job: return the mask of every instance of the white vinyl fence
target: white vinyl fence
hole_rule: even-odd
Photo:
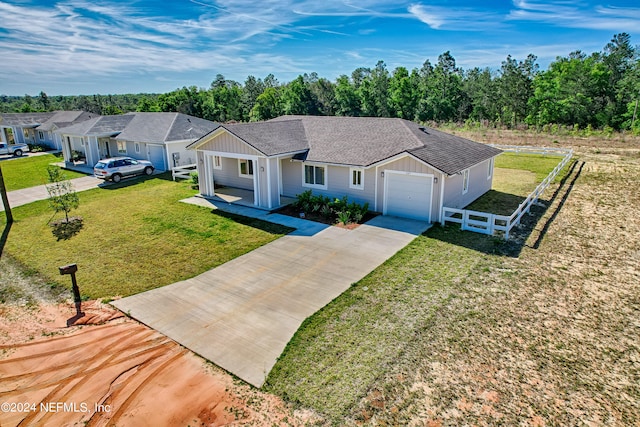
[[[174,181],[178,178],[186,179],[190,179],[190,174],[195,171],[196,171],[197,165],[195,164],[192,164],[188,165],[179,166],[172,168],[172,177]]]
[[[534,147],[491,145],[506,152],[563,156],[562,160],[558,164],[549,174],[523,202],[518,207],[510,216],[499,215],[490,213],[444,207],[442,208],[442,224],[449,222],[457,223],[461,224],[461,229],[489,235],[494,235],[496,231],[503,231],[505,240],[508,240],[512,228],[519,223],[522,217],[525,213],[529,212],[532,205],[537,202],[540,196],[553,181],[562,169],[566,166],[573,156],[573,150],[562,148],[548,148]]]

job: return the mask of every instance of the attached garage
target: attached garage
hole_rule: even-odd
[[[148,144],[148,150],[149,160],[153,165],[156,170],[161,171],[166,171],[166,165],[164,157],[164,153],[165,151],[164,146]]]
[[[384,178],[384,195],[383,214],[420,220],[431,221],[430,215],[433,190],[433,175],[399,171],[394,171],[386,170]]]

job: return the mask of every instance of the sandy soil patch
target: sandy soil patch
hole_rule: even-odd
[[[203,360],[166,337],[126,317],[112,308],[96,302],[83,303],[84,317],[76,318],[73,304],[40,304],[37,309],[2,305],[3,314],[0,323],[0,404],[4,404],[0,413],[0,426],[35,425],[65,425],[170,426],[184,425],[201,426],[244,425],[299,425],[314,418],[312,414],[296,414],[279,399],[235,381],[231,376]]]

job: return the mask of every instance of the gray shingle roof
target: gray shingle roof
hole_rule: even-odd
[[[121,115],[99,116],[58,130],[59,133],[82,136],[114,136],[120,134],[131,121],[134,116],[130,114]]]
[[[65,134],[87,136],[91,135],[98,136],[115,136],[119,139],[128,141],[141,142],[163,143],[169,141],[179,141],[199,138],[218,126],[217,123],[179,113],[161,112],[138,112],[121,115],[105,116],[99,116],[57,131]]]
[[[280,122],[273,121],[267,122],[261,122],[221,125],[226,129],[265,155],[270,156],[294,152],[309,149],[305,129],[301,120],[292,120]]]
[[[39,130],[46,131],[52,131],[55,127],[60,128],[71,126],[73,124],[81,122],[99,116],[95,114],[82,111],[57,111],[52,117],[36,128]]]
[[[441,171],[449,175],[453,175],[476,164],[500,154],[501,150],[457,136],[449,134],[402,119],[394,118],[307,116],[283,116],[264,122],[219,125],[263,154],[267,156],[296,152],[295,158],[304,161],[367,167],[403,153],[407,153]],[[197,140],[191,147],[199,145]]]
[[[36,127],[45,122],[55,115],[56,112],[42,112],[40,113],[6,113],[0,114],[0,124],[3,126],[11,126],[32,127]]]

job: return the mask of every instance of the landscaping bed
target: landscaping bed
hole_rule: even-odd
[[[277,210],[275,212],[285,215],[337,226],[348,229],[352,229],[365,222],[380,214],[369,211],[367,202],[363,205],[348,200],[347,196],[340,198],[331,198],[321,195],[313,194],[310,189],[296,196],[296,201]]]

